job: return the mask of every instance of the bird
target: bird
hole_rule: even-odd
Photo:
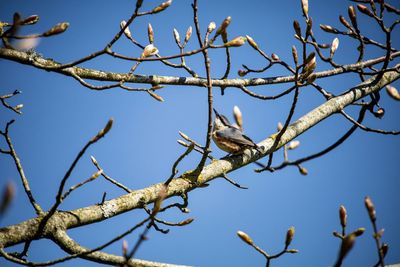
[[[247,148],[253,148],[262,154],[262,151],[250,138],[243,134],[241,130],[231,124],[227,118],[223,115],[219,114],[214,108],[215,118],[213,124],[212,134],[212,138],[215,144],[222,150],[229,153],[234,155],[241,154]]]

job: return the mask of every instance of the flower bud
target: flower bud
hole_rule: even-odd
[[[242,130],[243,125],[243,121],[242,114],[238,106],[235,105],[233,109],[233,112],[234,118],[240,130]]]
[[[346,209],[342,204],[339,209],[339,214],[341,226],[344,227],[342,228],[346,227],[347,223],[347,211]]]
[[[338,33],[338,30],[329,25],[320,24],[320,27],[323,31],[331,33]]]
[[[162,185],[162,189],[161,187],[158,193],[157,199],[155,200],[154,205],[152,212],[152,216],[155,216],[157,214],[161,207],[161,205],[164,199],[166,198],[167,194],[167,187],[164,185]]]
[[[64,23],[59,23],[53,27],[49,30],[43,33],[42,35],[45,37],[46,37],[62,33],[67,30],[68,26],[69,28],[69,23],[67,22],[62,22]]]
[[[400,95],[397,89],[394,87],[390,85],[387,85],[386,87],[386,91],[389,96],[395,100],[400,101]]]
[[[159,52],[157,48],[152,44],[150,44],[146,46],[143,51],[142,56],[144,58],[150,57],[155,55]]]
[[[308,18],[308,10],[309,12],[308,0],[301,0],[303,15]]]
[[[177,30],[174,28],[173,31],[175,41],[178,46],[180,46],[180,36]]]
[[[37,15],[32,15],[22,20],[21,23],[23,25],[30,25],[34,24],[39,20],[39,16]]]
[[[300,144],[300,141],[296,140],[292,141],[291,141],[287,147],[289,150],[293,150],[297,148]]]
[[[91,141],[94,142],[98,141],[99,139],[104,137],[111,129],[113,124],[113,118],[110,118],[105,127],[99,131],[97,135],[94,137],[93,137]]]
[[[293,45],[292,48],[292,53],[293,59],[296,65],[298,64],[298,53],[296,48],[297,47]]]
[[[348,14],[354,28],[357,28],[357,23],[356,12],[353,6],[349,6],[348,10]]]
[[[356,237],[360,236],[365,232],[365,228],[361,228],[363,227],[356,229],[353,233]]]
[[[306,35],[307,36],[308,36],[312,34],[312,19],[311,17],[307,20]]]
[[[290,227],[287,231],[285,243],[285,247],[288,247],[290,244],[292,242],[295,231],[295,229],[292,225],[292,227]]]
[[[253,38],[248,35],[246,35],[246,38],[249,44],[256,50],[258,50],[258,46],[256,42],[255,42]]]
[[[300,251],[296,249],[290,249],[285,251],[288,253],[292,253],[291,254],[297,253]]]
[[[298,167],[300,174],[304,175],[304,176],[308,175],[308,170],[304,167],[303,167],[300,165],[298,165]]]
[[[370,197],[366,196],[368,197],[365,197],[364,202],[369,215],[371,221],[376,221],[376,211],[373,203]]]
[[[218,29],[216,33],[216,36],[220,35],[221,33],[226,31],[226,29],[229,25],[231,21],[231,17],[229,16],[226,18],[225,18],[221,25]]]
[[[384,116],[385,112],[385,110],[384,109],[380,107],[381,108],[377,108],[379,109],[375,112],[376,117],[378,117],[380,119]]]
[[[334,38],[334,40],[332,42],[330,50],[330,57],[332,58],[337,49],[339,45],[339,40],[338,38]]]
[[[246,37],[240,36],[238,37],[237,37],[230,41],[224,44],[225,47],[239,47],[243,45],[247,40]]]
[[[161,96],[157,94],[152,90],[147,90],[147,91],[151,97],[152,97],[156,100],[160,102],[164,102],[164,100]]]
[[[364,5],[360,4],[358,4],[357,7],[360,12],[370,17],[374,17],[373,13]]]
[[[187,29],[184,41],[184,44],[186,44],[189,40],[192,34],[192,28],[190,25],[188,29]]]
[[[298,37],[301,37],[301,30],[299,22],[296,20],[294,20],[293,25],[295,32]]]
[[[280,59],[278,55],[274,53],[272,53],[271,56],[272,60],[277,61],[281,60]]]
[[[245,233],[241,231],[238,231],[237,234],[242,240],[243,241],[250,245],[253,245],[254,243],[252,239],[251,240],[250,236]]]
[[[154,32],[151,24],[149,22],[148,27],[148,39],[150,44],[153,44],[154,42]]]
[[[172,0],[167,0],[169,1],[164,2],[155,8],[153,9],[151,13],[155,14],[161,12],[170,6],[172,2]]]
[[[277,131],[281,131],[283,128],[283,126],[281,122],[278,122],[277,127]]]
[[[124,239],[123,242],[122,247],[122,251],[124,256],[127,255],[128,251],[128,241]]]
[[[179,226],[182,226],[187,225],[193,222],[195,220],[193,218],[189,218],[185,220],[178,223]]]
[[[124,33],[127,38],[131,39],[132,37],[129,27],[129,26],[125,28]],[[124,19],[122,22],[121,20],[120,27],[122,30],[125,27],[126,23],[126,22]]]
[[[238,75],[241,77],[243,77],[248,73],[244,70],[240,69],[238,71]]]
[[[215,22],[210,22],[207,29],[207,32],[210,33],[215,30],[216,26]]]
[[[18,111],[20,111],[23,107],[25,105],[21,104],[19,104],[15,106],[14,109]]]
[[[352,28],[349,22],[341,15],[339,17],[340,22],[347,28],[350,29],[352,29]]]

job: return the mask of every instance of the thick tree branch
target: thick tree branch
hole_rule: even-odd
[[[202,78],[186,77],[162,76],[152,75],[148,76],[144,75],[129,75],[126,73],[117,73],[77,67],[73,67],[62,69],[55,69],[61,64],[50,59],[46,59],[35,53],[24,52],[6,48],[0,48],[0,58],[6,59],[42,69],[57,72],[69,76],[78,76],[83,79],[88,79],[102,81],[116,82],[123,81],[131,83],[161,84],[172,85],[187,85],[204,87],[207,83],[207,79]],[[271,84],[294,82],[296,76],[287,76],[247,79],[212,79],[212,85],[215,87],[236,87],[240,88],[243,86],[257,86]],[[359,70],[385,61],[385,56],[354,64],[344,65],[341,67],[315,73],[317,78],[329,77],[343,73]],[[391,54],[392,59],[396,58],[400,56],[400,51]]]
[[[259,159],[264,156],[268,155],[328,117],[340,111],[347,106],[371,93],[376,92],[388,84],[400,78],[400,73],[393,71],[385,73],[381,79],[372,85],[370,81],[374,81],[375,76],[355,87],[346,93],[332,98],[313,110],[306,114],[290,125],[281,137],[278,145],[274,146],[276,134],[272,135],[258,144],[264,153],[256,153],[256,150],[246,149],[243,154],[224,158],[224,159],[214,161],[205,167],[199,175],[193,171],[188,171],[179,177],[171,181],[168,187],[167,197],[178,196],[227,173],[242,167]],[[41,237],[34,237],[42,218],[36,218],[25,221],[19,224],[0,229],[0,248],[6,247],[27,241],[34,238],[49,237],[59,227],[67,229],[98,222],[133,209],[142,208],[145,204],[154,202],[159,195],[160,190],[164,190],[164,183],[159,183],[105,202],[100,205],[94,205],[66,212],[57,212],[51,217],[44,230]],[[399,68],[400,64],[395,67]]]

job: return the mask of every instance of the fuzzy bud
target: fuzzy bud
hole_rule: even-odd
[[[157,94],[152,90],[147,90],[147,91],[151,97],[152,97],[156,100],[160,102],[164,102],[164,100],[161,96]]]
[[[69,23],[67,22],[62,22],[64,23],[59,23],[53,27],[49,30],[43,33],[42,35],[45,37],[46,37],[62,33],[66,31],[69,26]]]
[[[8,182],[5,188],[1,197],[0,208],[0,215],[5,214],[3,213],[7,210],[15,196],[15,186],[13,182]]]
[[[94,142],[95,142],[102,138],[111,130],[113,123],[113,118],[110,118],[105,127],[99,131],[97,135],[93,137],[91,141]]]
[[[249,235],[248,236],[245,232],[239,231],[238,230],[237,234],[242,240],[243,241],[252,246],[254,243],[252,239],[251,239]]]
[[[376,221],[376,211],[373,203],[370,197],[366,196],[368,197],[365,197],[364,202],[370,218],[372,222]]]
[[[98,165],[98,163],[94,156],[90,156],[91,160],[94,165]]]
[[[365,232],[365,228],[361,228],[363,227],[356,229],[353,233],[356,237],[360,236]]]
[[[159,52],[157,48],[152,44],[150,44],[146,46],[143,51],[142,56],[144,58],[150,57],[155,55]]]
[[[37,15],[32,15],[22,20],[21,23],[23,25],[30,25],[34,24],[39,20],[39,16]]]
[[[305,176],[308,175],[308,170],[304,167],[303,167],[300,165],[298,165],[298,169],[300,173],[301,174]]]
[[[301,30],[299,22],[296,20],[294,20],[293,25],[295,32],[298,37],[301,37]]]
[[[349,22],[341,15],[339,17],[340,22],[347,28],[350,29],[352,29],[352,28]]]
[[[240,69],[238,71],[238,75],[241,77],[243,77],[248,73],[244,70]]]
[[[290,244],[292,242],[295,231],[295,229],[292,225],[292,227],[290,227],[287,231],[285,243],[285,245],[287,248]]]
[[[283,128],[283,126],[281,122],[278,122],[277,127],[277,131],[281,131]]]
[[[308,18],[308,10],[309,12],[308,0],[301,0],[303,15]]]
[[[353,6],[349,6],[348,10],[348,14],[353,26],[355,27],[353,28],[357,28],[357,21],[356,12]]]
[[[127,255],[128,251],[128,241],[124,239],[122,245],[122,251],[124,256]]]
[[[291,141],[287,147],[289,150],[293,150],[297,148],[300,144],[300,141],[296,140],[292,141]]]
[[[360,12],[370,17],[374,17],[373,13],[364,5],[360,4],[358,4],[357,7]]]
[[[195,220],[193,218],[189,218],[185,220],[178,223],[179,226],[182,226],[187,225],[193,222]]]
[[[178,31],[174,28],[173,31],[175,41],[178,46],[180,46],[180,41],[181,43],[180,39],[180,36]]]
[[[298,53],[296,48],[297,47],[293,45],[292,48],[292,53],[293,59],[296,65],[298,64]]]
[[[243,122],[242,113],[238,106],[235,105],[233,109],[233,112],[234,118],[240,130],[241,129],[242,131],[243,127]]]
[[[334,38],[334,40],[332,42],[330,50],[330,57],[332,58],[337,49],[339,45],[339,40],[338,38]]]
[[[157,198],[154,203],[154,208],[153,206],[152,214],[150,215],[155,216],[157,214],[161,207],[161,205],[164,199],[166,198],[167,194],[167,187],[164,185],[161,186],[163,187],[159,190]]]
[[[256,42],[255,42],[253,38],[248,35],[246,35],[246,38],[251,47],[252,47],[256,50],[258,50],[258,46]]]
[[[331,33],[338,33],[338,30],[335,28],[329,25],[320,24],[320,27],[323,31]]]
[[[207,28],[207,32],[210,33],[215,30],[216,26],[215,22],[210,22]]]
[[[21,104],[19,104],[15,106],[14,109],[18,111],[20,111],[23,107],[25,105]]]
[[[274,53],[272,53],[271,56],[272,60],[277,61],[281,60],[280,59],[278,55]]]
[[[308,36],[312,34],[312,28],[313,22],[311,17],[307,20],[306,35],[307,36]]]
[[[243,45],[247,40],[246,37],[240,36],[238,37],[237,37],[230,41],[224,44],[225,47],[239,47]]]
[[[129,27],[129,26],[125,28],[124,33],[127,38],[131,39],[132,37]],[[122,29],[126,26],[126,22],[124,19],[122,22],[121,20],[120,27]]]
[[[153,9],[151,13],[155,14],[163,11],[171,5],[172,1],[173,0],[169,0],[165,2],[164,2],[155,8]]]
[[[385,110],[384,109],[380,107],[381,108],[377,108],[379,109],[375,112],[375,116],[380,119],[383,118],[384,114],[385,114]]]
[[[220,35],[223,32],[225,32],[231,21],[231,17],[229,15],[228,17],[224,19],[224,20],[221,24],[221,25],[218,29],[216,33],[216,36]]]
[[[151,24],[149,22],[148,27],[148,39],[150,44],[153,44],[154,42],[154,32]]]
[[[400,101],[400,95],[397,89],[394,87],[390,85],[387,85],[386,87],[386,91],[389,96],[395,100]]]
[[[342,204],[339,209],[339,213],[340,221],[342,227],[346,227],[347,223],[347,211],[346,209]]]
[[[296,249],[290,249],[285,251],[288,253],[292,253],[291,254],[297,253],[300,251]]]
[[[192,34],[192,28],[190,25],[186,32],[184,42],[185,45],[189,40]]]

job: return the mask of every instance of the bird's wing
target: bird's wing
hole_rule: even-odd
[[[235,128],[231,127],[228,128],[225,128],[227,129],[217,131],[216,134],[218,137],[226,139],[234,142],[240,145],[245,145],[253,147],[257,145],[248,137],[244,135],[243,135],[241,131]]]

